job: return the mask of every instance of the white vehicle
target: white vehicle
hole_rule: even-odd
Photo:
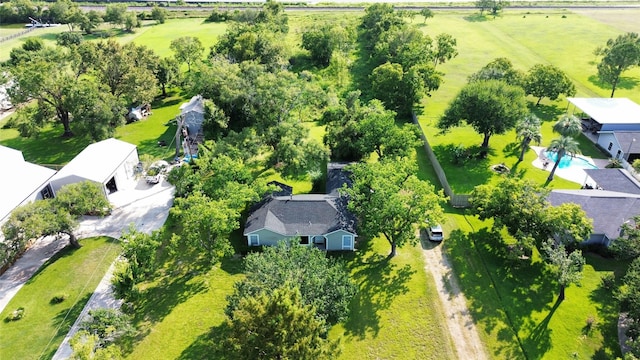
[[[435,226],[429,227],[427,230],[428,237],[430,241],[439,242],[443,241],[444,237],[443,229],[442,229],[441,225],[437,225]]]

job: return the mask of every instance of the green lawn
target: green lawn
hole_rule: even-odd
[[[563,69],[574,81],[578,90],[577,96],[589,97],[594,96],[609,97],[610,89],[600,87],[593,77],[596,73],[593,52],[595,47],[605,43],[607,39],[619,35],[622,31],[611,26],[568,11],[555,10],[551,11],[509,11],[499,18],[480,21],[469,12],[438,12],[422,29],[432,36],[441,32],[451,33],[457,40],[459,56],[437,68],[445,73],[443,86],[424,101],[419,120],[447,175],[450,183],[456,193],[467,193],[477,185],[492,181],[497,177],[488,167],[493,164],[504,163],[511,168],[516,166],[518,154],[515,132],[492,136],[490,142],[491,152],[486,160],[472,161],[460,167],[451,163],[451,147],[461,145],[469,148],[479,146],[483,138],[469,127],[455,128],[445,134],[441,134],[435,125],[450,102],[467,82],[467,77],[497,57],[505,57],[511,60],[516,68],[525,71],[533,65],[539,63],[551,63]],[[563,98],[554,102],[544,99],[539,107],[532,107],[533,111],[544,121],[542,146],[548,145],[553,138],[558,137],[551,130],[552,123],[567,109],[567,102]],[[628,97],[640,103],[640,93],[627,88],[640,78],[640,68],[624,73],[626,83],[615,92],[617,97]],[[523,175],[537,182],[544,183],[548,174],[529,165],[536,155],[530,150],[525,161],[517,165],[517,171],[523,171]],[[586,138],[580,138],[581,148],[584,154],[595,157],[605,158]],[[548,186],[554,188],[576,188],[580,185],[557,178]]]
[[[445,226],[450,235],[444,245],[455,267],[457,276],[464,290],[470,309],[478,325],[484,341],[494,358],[561,359],[574,358],[610,359],[620,356],[617,334],[618,304],[611,292],[600,287],[600,280],[603,275],[612,272],[619,276],[623,275],[627,264],[587,253],[581,286],[570,286],[566,292],[566,298],[560,305],[556,303],[558,287],[553,277],[546,270],[538,254],[534,254],[533,261],[509,262],[496,254],[502,234],[494,234],[488,229],[489,224],[481,222],[474,217],[452,211]],[[587,319],[591,317],[595,318],[597,324],[591,331],[587,331]]]
[[[354,280],[360,289],[352,303],[350,317],[346,323],[336,325],[331,329],[330,338],[341,339],[342,347],[341,359],[452,359],[456,358],[446,325],[445,315],[441,307],[433,279],[425,273],[422,247],[417,244],[413,246],[408,245],[399,249],[398,254],[391,260],[385,259],[391,248],[386,240],[378,238],[367,244],[360,244],[358,251],[351,255],[344,255]]]
[[[133,350],[127,357],[131,359],[222,359],[224,354],[219,352],[217,346],[226,329],[224,323],[226,317],[223,311],[226,306],[226,296],[231,293],[235,282],[243,278],[241,260],[228,259],[218,266],[211,267],[207,266],[173,264],[166,271],[165,275],[161,276],[152,283],[144,285],[142,299],[136,303],[134,314],[135,323],[141,331]]]
[[[78,249],[66,248],[50,259],[19,291],[0,315],[0,339],[0,359],[28,359],[51,358],[83,308],[110,265],[119,253],[121,247],[114,239],[103,237],[81,240],[82,247]],[[10,313],[21,306],[25,309],[25,315],[21,320],[10,322],[3,321]],[[57,304],[50,304],[51,298],[61,294],[67,295],[67,300]]]

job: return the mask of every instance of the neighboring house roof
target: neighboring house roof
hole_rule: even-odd
[[[567,98],[567,100],[600,124],[640,124],[640,105],[626,98]]]
[[[0,173],[0,221],[10,214],[13,209],[20,205],[35,192],[40,190],[51,178],[56,172],[51,169],[25,161],[22,152],[4,146],[0,146],[0,166],[3,170]]]
[[[53,180],[65,178],[69,176],[75,176],[100,183],[104,183],[125,160],[130,154],[136,150],[136,146],[132,144],[112,138],[95,143],[90,144],[67,164],[54,176]]]
[[[599,186],[604,190],[625,193],[640,195],[640,184],[629,172],[624,169],[584,169],[587,175]]]
[[[622,150],[625,151],[625,156],[628,156],[627,152],[632,154],[636,153],[640,153],[640,132],[630,131],[613,131],[614,135],[618,141],[619,144]]]
[[[250,215],[245,225],[244,235],[263,229],[269,230],[284,236],[324,235],[339,230],[344,230],[355,234],[355,220],[346,209],[346,199],[327,195],[311,194],[309,195],[283,196],[271,197]]]
[[[338,191],[343,185],[343,184],[347,184],[347,186],[351,186],[351,179],[348,177],[350,176],[348,172],[343,169],[352,163],[342,163],[334,162],[328,164],[327,167],[326,193],[333,196],[338,196],[340,195]]]
[[[549,196],[549,200],[552,205],[557,206],[566,203],[573,203],[578,204],[593,221],[594,230],[593,234],[604,234],[610,239],[615,239],[619,237],[620,233],[620,228],[623,223],[634,216],[640,214],[640,195],[603,190],[553,190]]]

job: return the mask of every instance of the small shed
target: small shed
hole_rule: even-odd
[[[137,181],[135,177],[135,169],[139,161],[137,150],[135,145],[117,139],[112,138],[89,145],[67,164],[52,178],[51,183],[54,192],[59,190],[62,186],[87,180],[102,184],[104,193],[108,196],[120,190],[134,187]]]

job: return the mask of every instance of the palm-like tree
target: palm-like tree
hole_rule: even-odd
[[[546,150],[556,152],[557,156],[556,161],[552,170],[548,177],[547,181],[552,181],[554,177],[554,174],[563,156],[568,153],[572,155],[576,154],[580,154],[579,144],[576,140],[571,137],[567,136],[562,136],[559,138],[557,138],[551,141],[551,143]]]
[[[582,131],[582,127],[581,120],[574,115],[565,114],[555,123],[553,127],[553,131],[563,136],[568,137],[574,137],[579,135]]]
[[[521,151],[519,161],[523,161],[524,154],[532,140],[535,141],[539,145],[542,139],[542,135],[540,130],[541,126],[541,121],[537,116],[533,114],[529,114],[518,122],[516,125],[517,140],[518,138],[521,142]]]

